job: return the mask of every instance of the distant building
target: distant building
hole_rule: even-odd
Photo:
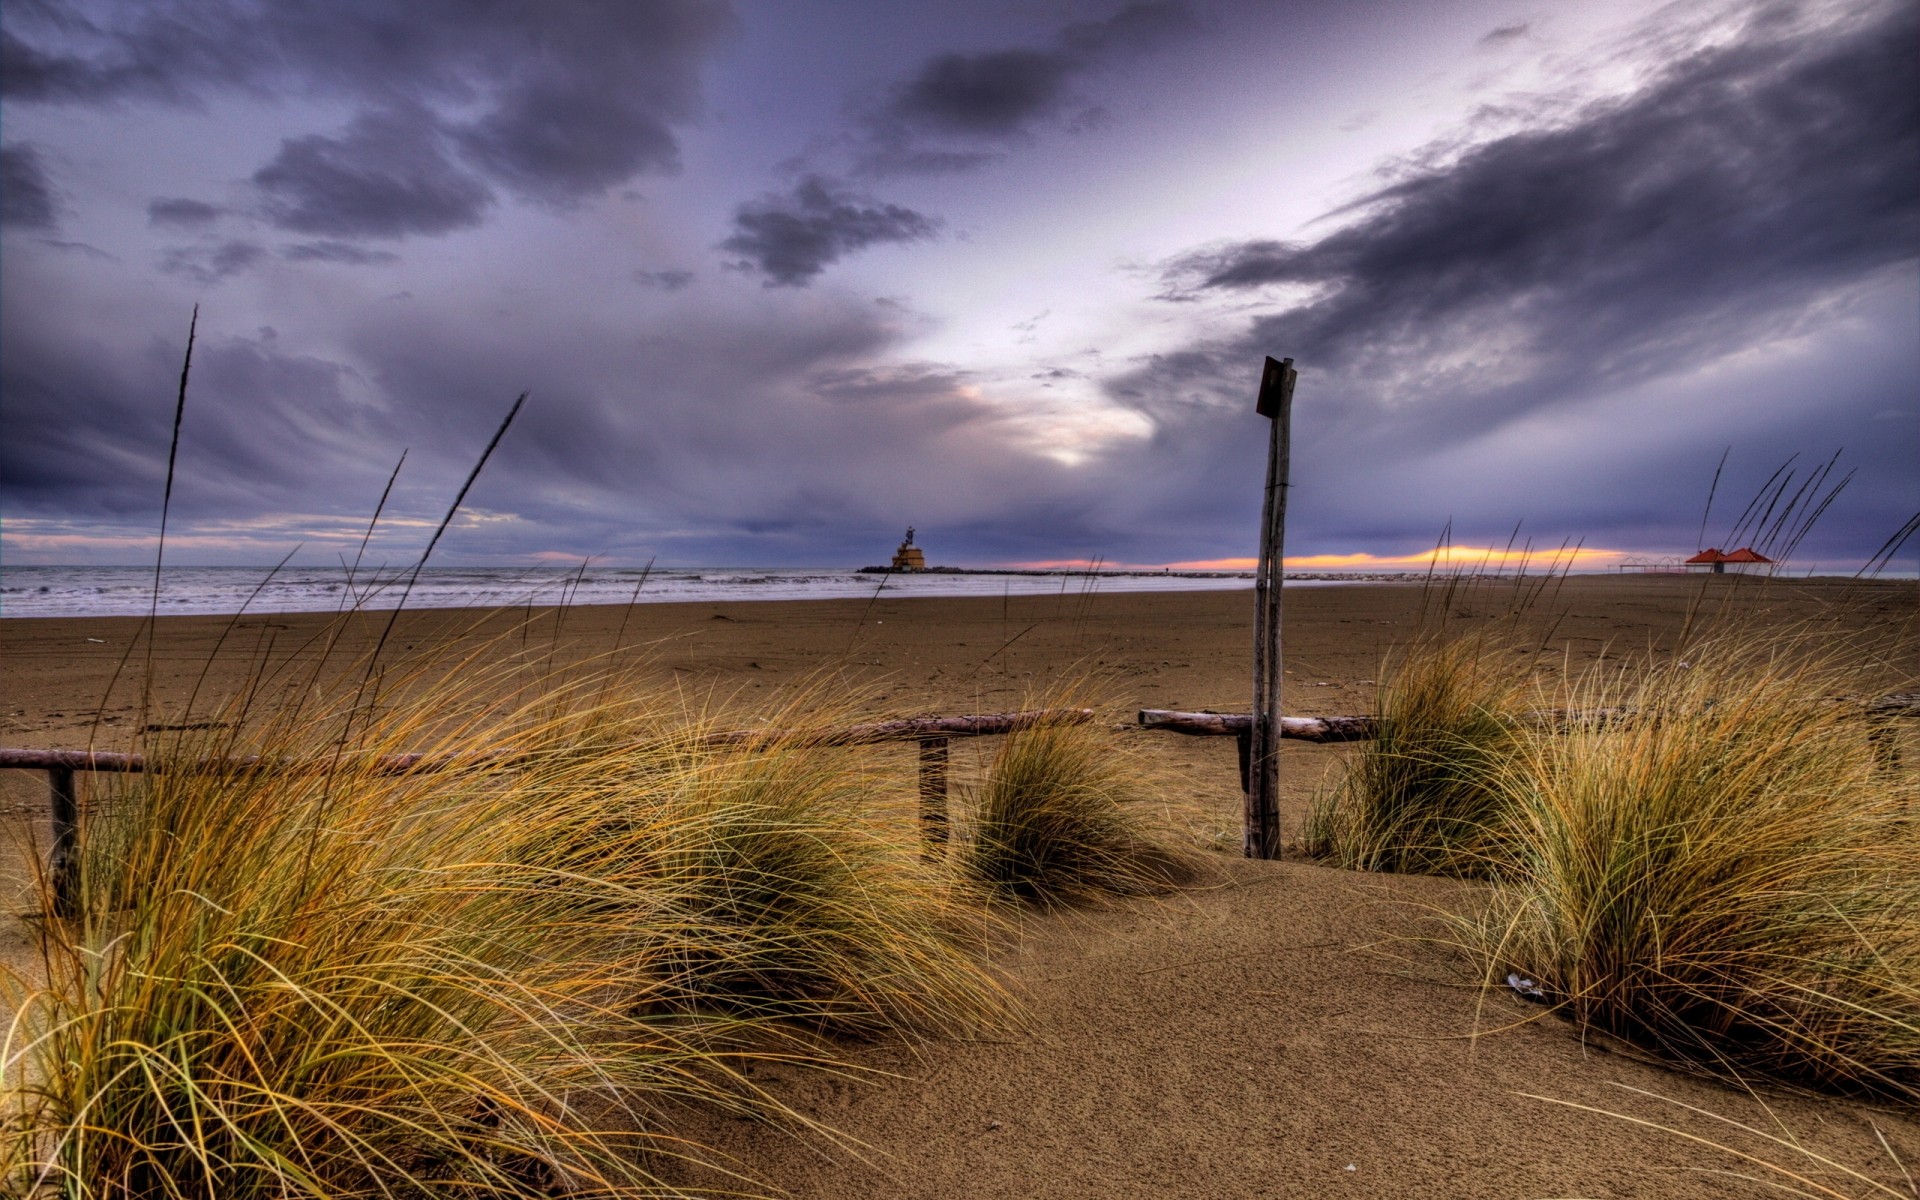
[[[1770,574],[1778,567],[1774,561],[1749,547],[1743,547],[1727,554],[1716,548],[1709,548],[1686,560],[1684,566],[1691,572]]]
[[[906,532],[905,538],[895,552],[889,569],[894,572],[925,571],[927,566],[922,549],[914,545],[915,530],[910,525]]]

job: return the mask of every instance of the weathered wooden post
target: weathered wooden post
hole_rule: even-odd
[[[1281,631],[1284,529],[1290,450],[1290,410],[1296,375],[1291,359],[1266,358],[1256,404],[1257,414],[1270,419],[1270,437],[1256,585],[1253,712],[1247,753],[1249,764],[1245,797],[1244,854],[1249,858],[1274,859],[1280,857],[1281,835],[1278,803],[1281,699]]]
[[[49,869],[54,911],[53,915],[64,918],[78,915],[79,866],[78,807],[74,769],[62,766],[47,769],[49,789],[51,834]]]
[[[923,836],[923,856],[931,860],[944,854],[949,835],[948,784],[949,738],[942,736],[921,738],[919,745],[919,764],[920,818]]]

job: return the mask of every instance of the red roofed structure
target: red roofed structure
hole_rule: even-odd
[[[1774,561],[1749,547],[1743,547],[1730,553],[1724,553],[1717,548],[1709,548],[1686,560],[1684,566],[1692,570],[1709,570],[1713,573],[1725,573],[1730,565],[1738,573],[1768,573],[1776,565]]]

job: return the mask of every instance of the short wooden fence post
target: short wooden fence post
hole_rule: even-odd
[[[950,819],[948,805],[949,738],[941,736],[920,738],[919,771],[920,819],[925,844],[924,853],[927,858],[936,858],[943,854],[949,838]]]
[[[78,809],[74,769],[68,767],[47,768],[52,836],[49,866],[55,916],[66,918],[78,915],[79,866]]]
[[[1883,717],[1875,720],[1869,730],[1868,739],[1872,751],[1876,769],[1882,773],[1891,774],[1899,770],[1901,759],[1898,732],[1891,721]]]

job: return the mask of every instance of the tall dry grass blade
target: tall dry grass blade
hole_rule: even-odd
[[[1766,1176],[1733,1176],[1772,1190],[1803,1197],[1827,1197],[1831,1200],[1857,1200],[1861,1193],[1851,1193],[1811,1177],[1803,1169],[1658,1121],[1593,1105],[1519,1091],[1517,1096],[1638,1125],[1742,1160],[1770,1173]],[[1907,1185],[1905,1191],[1843,1162],[1808,1148],[1800,1140],[1775,1134],[1715,1112],[1643,1089],[1615,1082],[1609,1086],[1679,1108],[1786,1151],[1814,1168],[1865,1187],[1868,1195],[1907,1197],[1919,1195],[1903,1161],[1894,1153],[1876,1124],[1874,1130],[1894,1167],[1899,1170]]]
[[[383,513],[393,487],[409,453],[409,448],[404,448],[384,487],[361,540],[357,547],[355,556],[346,573],[346,587],[343,591],[343,605],[356,596],[353,586],[366,549]]]
[[[1719,481],[1731,451],[1730,444],[1723,450],[1723,454],[1717,465],[1711,481],[1708,494],[1696,543],[1696,552],[1705,548],[1704,532],[1709,520]]]
[[[136,727],[146,724],[150,704],[153,669],[153,642],[160,591],[166,532],[180,436],[192,350],[197,330],[197,303],[191,313],[189,333],[178,388],[163,494],[163,504],[156,548],[154,579],[150,601],[150,611],[141,628],[129,642],[109,678],[89,731],[88,744],[93,745],[98,735],[101,719],[108,710],[111,696],[132,655],[134,647],[144,634],[146,641],[146,660]]]

